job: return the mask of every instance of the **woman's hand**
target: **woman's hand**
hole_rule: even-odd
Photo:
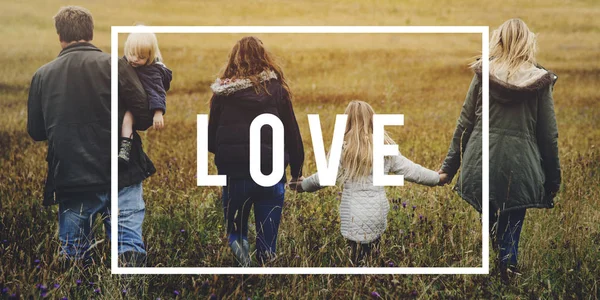
[[[153,128],[158,130],[164,128],[164,124],[163,113],[161,110],[156,110],[154,114],[153,121]]]
[[[447,173],[440,169],[438,172],[440,175],[439,181],[438,185],[441,186],[448,184],[449,184],[449,179],[450,179]]]

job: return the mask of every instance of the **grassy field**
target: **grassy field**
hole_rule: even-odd
[[[35,70],[55,57],[60,50],[51,18],[65,2],[55,1],[28,3],[6,3],[1,11],[0,78],[0,204],[0,282],[0,299],[11,296],[81,299],[93,297],[103,299],[140,297],[149,298],[314,298],[335,299],[358,298],[573,298],[594,299],[600,296],[600,94],[597,88],[600,76],[600,5],[593,1],[537,1],[498,3],[482,6],[479,1],[467,1],[459,5],[435,1],[341,1],[334,5],[315,1],[287,1],[277,4],[236,1],[182,2],[172,4],[111,1],[104,3],[87,1],[81,4],[92,11],[96,24],[94,43],[105,51],[110,51],[110,25],[131,25],[137,21],[150,25],[487,25],[494,28],[510,17],[522,17],[539,36],[539,62],[559,75],[554,95],[559,131],[559,147],[564,183],[553,210],[529,210],[525,221],[521,244],[522,274],[505,286],[496,275],[421,275],[260,275],[136,276],[125,278],[110,275],[108,244],[99,225],[95,267],[86,270],[74,269],[64,271],[58,266],[57,207],[41,207],[41,194],[46,171],[46,143],[34,143],[26,131],[28,84]],[[330,143],[336,113],[342,113],[350,99],[369,101],[377,113],[404,113],[406,125],[388,130],[405,157],[436,171],[443,160],[472,75],[466,65],[481,51],[481,37],[476,34],[257,34],[282,63],[294,94],[293,102],[305,145],[305,176],[316,171],[306,114],[320,113],[326,148]],[[145,149],[159,171],[143,183],[147,209],[144,234],[151,266],[219,267],[233,265],[232,255],[226,246],[219,188],[196,187],[196,114],[208,113],[209,86],[225,63],[230,49],[242,34],[160,34],[159,40],[165,61],[174,73],[165,130],[142,133]],[[481,267],[481,230],[479,215],[448,186],[431,188],[408,183],[404,187],[388,188],[392,208],[379,253],[369,265],[390,267]],[[339,232],[339,188],[328,188],[312,195],[287,192],[278,244],[278,258],[270,266],[315,267],[350,266],[344,240]]]

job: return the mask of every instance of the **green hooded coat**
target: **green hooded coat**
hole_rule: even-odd
[[[554,207],[553,196],[560,188],[561,174],[557,145],[558,133],[552,95],[553,87],[557,78],[555,74],[541,69],[535,69],[538,75],[544,74],[525,81],[527,85],[516,85],[507,83],[490,74],[489,87],[489,191],[490,211],[507,211],[526,208],[550,208]],[[476,69],[460,115],[448,153],[441,169],[452,178],[461,167],[461,171],[454,190],[477,210],[481,213],[482,209],[482,82],[481,69]]]

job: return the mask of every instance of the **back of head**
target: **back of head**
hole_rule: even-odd
[[[340,175],[342,182],[347,180],[356,181],[360,181],[370,175],[372,167],[373,147],[372,137],[373,131],[373,120],[374,110],[369,104],[363,101],[354,100],[349,103],[344,113],[347,115],[346,128],[344,138],[344,145],[341,160],[342,171]]]
[[[158,41],[154,33],[131,33],[125,42],[124,47],[124,53],[126,57],[130,62],[136,59],[134,58],[139,58],[143,59],[147,58],[146,64],[152,64],[158,62],[162,62],[162,56],[158,45]]]
[[[373,120],[375,112],[371,106],[366,102],[358,100],[353,100],[348,105],[344,113],[347,117],[346,128],[344,136],[344,146],[341,157],[341,172],[339,176],[342,182],[349,180],[357,182],[363,182],[372,173],[373,155]],[[385,144],[393,144],[395,143],[384,130],[384,140]]]
[[[228,62],[220,79],[237,79],[246,78],[250,80],[255,87],[260,87],[266,92],[266,86],[260,82],[260,73],[273,71],[291,97],[291,91],[290,91],[281,67],[277,62],[274,57],[264,46],[261,40],[253,36],[248,36],[241,39],[235,44],[230,53]]]
[[[65,6],[67,7],[62,7],[54,17],[55,27],[61,41],[67,43],[77,41],[91,41],[93,38],[93,31],[94,27],[92,15],[88,10],[82,7],[74,6]]]
[[[516,72],[519,68],[525,64],[536,64],[535,56],[536,52],[536,35],[530,31],[527,25],[520,19],[515,18],[505,22],[497,29],[493,31],[490,41],[490,73],[494,74],[500,71],[506,71],[509,77]]]

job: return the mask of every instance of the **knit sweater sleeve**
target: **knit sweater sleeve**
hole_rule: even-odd
[[[318,173],[316,173],[304,179],[301,183],[302,189],[306,192],[314,192],[320,189],[324,188],[324,186],[321,186],[319,182],[319,178]]]
[[[399,155],[391,157],[391,167],[390,171],[398,175],[403,175],[405,180],[407,181],[429,186],[436,186],[439,182],[439,174],[435,171],[426,168],[420,165],[415,163],[409,159],[400,154]]]

